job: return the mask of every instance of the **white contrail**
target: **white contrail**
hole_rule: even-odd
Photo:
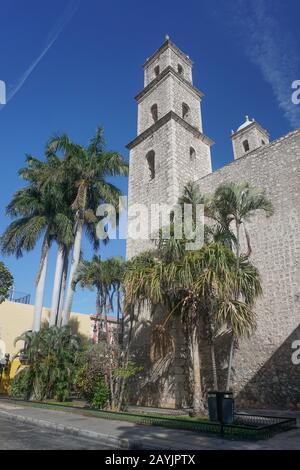
[[[67,5],[66,9],[62,15],[59,19],[57,23],[50,33],[48,37],[47,45],[45,46],[43,50],[40,54],[32,63],[24,73],[21,77],[18,82],[13,88],[7,95],[7,102],[11,100],[15,95],[22,87],[31,74],[48,51],[50,49],[61,33],[78,9],[80,4],[80,0],[73,0]]]
[[[222,16],[222,22],[227,24],[231,31],[235,32],[238,38],[240,49],[244,51],[261,72],[263,78],[271,87],[278,104],[286,118],[290,123],[292,127],[300,127],[300,106],[292,103],[292,83],[299,78],[299,53],[297,56],[297,44],[293,34],[284,27],[284,21],[281,22],[281,15],[284,11],[282,6],[283,2],[279,2],[274,12],[274,3],[266,0],[232,0],[228,2],[221,2],[217,0],[206,0],[208,9],[216,16]]]
[[[297,72],[299,64],[299,59],[295,52],[297,48],[295,41],[291,34],[287,31],[281,31],[281,25],[277,18],[273,15],[269,4],[264,0],[257,0],[246,3],[240,0],[235,4],[236,8],[235,13],[236,23],[243,27],[243,39],[246,46],[246,50],[253,63],[258,66],[266,82],[271,86],[280,108],[283,110],[285,116],[293,127],[298,127],[300,124],[300,107],[293,104],[291,99],[292,91],[292,82],[298,78]]]

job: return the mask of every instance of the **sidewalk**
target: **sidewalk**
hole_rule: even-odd
[[[56,410],[50,410],[1,399],[0,404],[0,415],[10,419],[25,422],[55,430],[100,440],[102,444],[108,444],[118,449],[131,449],[136,448],[155,449],[159,450],[164,449],[184,450],[209,449],[287,449],[300,450],[300,428],[280,434],[269,440],[264,440],[256,442],[232,441],[188,431],[170,429],[154,426],[137,425],[132,423],[122,421],[108,420],[84,415],[84,411],[75,413]]]

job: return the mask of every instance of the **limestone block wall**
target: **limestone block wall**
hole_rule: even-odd
[[[182,104],[185,103],[189,108],[189,112],[186,121],[193,126],[202,132],[202,120],[200,108],[200,97],[198,93],[192,89],[182,81],[171,71],[166,75],[138,99],[138,135],[151,126],[154,122],[150,107],[157,103],[158,111],[158,119],[164,116],[170,111],[174,111],[178,116],[182,117]]]
[[[262,214],[256,215],[247,226],[250,235],[252,248],[252,261],[259,270],[262,277],[263,295],[258,301],[255,308],[257,313],[257,332],[249,339],[242,340],[236,353],[235,364],[234,388],[242,402],[260,406],[300,406],[300,366],[292,364],[292,342],[296,339],[300,339],[300,171],[300,130],[296,130],[286,136],[239,159],[198,181],[201,192],[211,194],[220,183],[247,181],[253,186],[265,189],[275,208],[275,214],[268,219]]]
[[[175,75],[172,82],[171,105],[172,109],[178,116],[182,117],[182,104],[184,103],[188,105],[190,109],[188,117],[186,119],[187,122],[202,132],[202,120],[200,106],[200,99],[199,95],[195,92],[178,78]]]
[[[160,406],[172,408],[179,408],[190,406],[191,398],[189,356],[187,345],[187,340],[179,317],[174,317],[167,325],[167,339],[163,348],[160,346],[162,342],[155,334],[155,326],[161,323],[165,317],[167,312],[158,307],[151,309],[148,305],[144,304],[135,312],[138,319],[134,324],[131,346],[132,357],[140,365],[142,369],[138,375],[132,379],[129,385],[130,394],[129,401],[136,404],[147,406]]]
[[[172,91],[171,82],[172,80],[170,75],[167,75],[161,80],[155,86],[138,101],[138,124],[137,135],[141,134],[144,130],[150,127],[154,122],[151,112],[152,105],[157,104],[158,108],[158,119],[162,117],[168,113],[171,109],[170,102],[171,104],[171,97]]]
[[[172,205],[176,204],[185,184],[190,181],[195,179],[195,175],[205,175],[211,172],[211,160],[209,144],[205,143],[199,133],[191,131],[183,126],[179,119],[171,118],[160,127],[152,132],[130,150],[128,206],[131,211],[133,204],[145,204],[149,209],[151,204],[167,204]],[[127,238],[127,257],[129,258],[154,246],[149,240],[134,240]],[[155,151],[155,177],[151,178],[146,154],[151,151]],[[191,159],[190,152],[191,145],[196,152]],[[128,226],[133,223],[129,213]],[[148,227],[150,222],[149,214]]]
[[[211,163],[211,157],[210,146],[204,142],[198,137],[192,135],[190,131],[182,126],[180,123],[175,121],[174,124],[174,140],[175,138],[174,147],[174,152],[173,156],[174,160],[174,189],[176,202],[181,195],[184,187],[189,181],[194,181],[201,175],[205,176],[212,172]],[[195,154],[191,156],[190,151],[191,147],[195,150]]]
[[[173,157],[172,146],[173,124],[171,119],[159,129],[152,133],[130,151],[128,197],[128,204],[129,210],[135,204],[144,204],[149,208],[150,203],[166,203],[174,200],[174,180]],[[126,248],[126,254],[127,258],[134,256],[140,252],[149,249],[152,245],[149,240],[135,240],[127,239]],[[147,153],[153,149],[155,153],[155,178],[151,179],[148,164],[146,158]],[[129,213],[128,227],[131,222]]]

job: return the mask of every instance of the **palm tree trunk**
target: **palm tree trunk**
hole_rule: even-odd
[[[99,290],[97,290],[96,299],[96,313],[98,317],[96,321],[97,323],[98,321],[98,329],[97,340],[96,342],[98,343],[101,337],[102,318],[101,305],[100,299],[100,295]]]
[[[55,272],[53,289],[51,307],[50,321],[49,322],[50,327],[56,325],[60,297],[61,291],[62,278],[64,263],[64,245],[60,244],[58,248],[58,252],[57,255]]]
[[[210,348],[211,352],[212,370],[213,374],[213,380],[214,390],[217,391],[218,391],[218,383],[217,370],[215,354],[215,348],[214,341],[212,341],[211,344]]]
[[[56,323],[59,327],[61,327],[62,319],[62,314],[65,296],[66,285],[67,281],[68,270],[69,258],[69,251],[65,250],[64,258],[64,262],[62,276],[60,290],[59,303],[57,316]]]
[[[128,334],[126,340],[126,344],[123,357],[122,365],[124,369],[126,369],[128,365],[130,349],[133,328],[134,316],[132,313],[130,314],[129,323],[130,321]],[[121,377],[120,392],[118,399],[118,402],[117,411],[120,411],[122,408],[125,391],[126,384],[127,380],[125,376]],[[123,316],[122,320],[123,326],[124,324],[124,318]]]
[[[229,391],[232,372],[233,360],[233,355],[235,339],[234,334],[232,334],[229,355],[228,367],[227,378],[226,387],[226,391]],[[239,221],[236,221],[236,250],[237,264],[236,268],[238,274],[239,268],[240,258],[240,225]],[[237,301],[239,297],[239,292],[237,291],[235,297]]]
[[[233,358],[234,346],[235,340],[234,335],[232,335],[230,347],[229,359],[228,368],[227,380],[226,387],[226,391],[229,391],[230,387],[231,376],[231,372],[233,363]]]
[[[243,223],[245,236],[246,237],[247,247],[247,251],[245,255],[248,259],[250,257],[252,253],[252,249],[251,245],[250,236],[248,231],[245,225],[245,222]]]
[[[97,293],[96,298],[96,311],[97,315],[101,318],[101,306],[100,297],[99,299],[100,295],[98,291]]]
[[[240,224],[237,220],[236,225],[236,241],[237,239],[236,248],[237,264],[237,268],[239,268],[239,264],[240,248]]]
[[[191,346],[192,352],[193,377],[194,386],[193,393],[193,412],[195,415],[203,413],[203,398],[201,378],[201,363],[199,347],[198,334],[198,329],[194,324],[192,327],[192,342]]]
[[[117,324],[119,329],[120,319],[120,312],[121,308],[120,299],[120,286],[118,286],[117,293]]]
[[[111,340],[109,333],[108,327],[107,306],[107,300],[106,300],[104,308],[104,318],[105,326],[106,340],[108,353],[109,359],[108,357],[109,371],[109,382],[111,397],[111,407],[113,411],[115,408],[115,395],[113,379],[112,372],[112,350],[110,342]],[[109,299],[109,293],[107,293],[107,295],[106,299]]]
[[[74,293],[74,288],[73,284],[74,276],[78,267],[79,261],[80,259],[81,245],[83,233],[83,229],[84,221],[81,219],[79,219],[77,228],[75,238],[72,261],[69,278],[65,303],[62,316],[62,325],[64,326],[68,324],[71,312],[72,305]]]
[[[42,312],[44,296],[45,284],[46,275],[49,251],[48,234],[46,234],[43,243],[42,248],[40,265],[39,272],[37,278],[34,311],[33,322],[33,326],[32,328],[33,332],[38,332],[40,329]]]

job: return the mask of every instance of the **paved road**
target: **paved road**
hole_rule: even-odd
[[[102,445],[97,441],[81,437],[54,431],[26,423],[16,422],[1,416],[0,419],[0,450],[90,450],[109,449],[109,447]]]
[[[50,409],[5,399],[0,399],[0,448],[15,449],[15,448],[28,449],[105,449],[107,445],[113,448],[123,447],[127,441],[127,445],[142,445],[146,448],[191,450],[198,449],[294,449],[300,450],[300,427],[277,435],[270,439],[259,441],[231,441],[199,433],[153,426],[139,425],[123,421],[103,419],[81,411],[72,412],[54,408]],[[98,441],[84,437],[77,437],[66,432],[56,431],[55,428],[76,428],[83,433],[93,433],[98,434]],[[300,418],[300,411],[288,413],[292,416]],[[277,415],[284,414],[279,411],[271,413]],[[9,416],[14,419],[9,422]],[[109,444],[110,440],[115,444]]]

